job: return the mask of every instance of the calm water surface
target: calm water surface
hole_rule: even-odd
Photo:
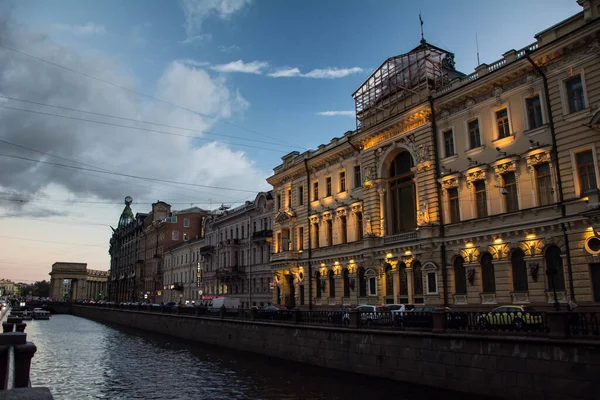
[[[27,321],[28,339],[37,345],[38,350],[32,362],[31,385],[49,387],[57,400],[64,399],[325,399],[472,399],[479,398],[422,387],[338,372],[270,359],[262,356],[252,356],[190,343],[182,343],[170,337],[154,335],[106,325],[70,315],[53,315],[50,321]]]

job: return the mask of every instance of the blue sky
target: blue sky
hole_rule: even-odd
[[[265,180],[287,151],[311,149],[355,127],[352,93],[386,58],[407,52],[420,43],[419,10],[423,16],[426,41],[455,53],[456,68],[469,74],[477,64],[475,39],[478,35],[481,62],[492,63],[512,48],[519,49],[535,41],[534,34],[582,10],[574,0],[485,1],[225,0],[136,1],[94,0],[0,0],[0,43],[22,53],[0,47],[0,147],[0,227],[9,246],[0,259],[0,276],[20,280],[44,279],[54,261],[87,262],[90,268],[108,269],[108,240],[128,194],[134,198],[133,212],[146,212],[157,198],[172,203],[174,210],[196,205],[212,210],[222,203],[235,205],[269,188]],[[180,106],[179,108],[100,82],[26,56],[22,52]],[[123,177],[116,172],[171,181],[166,183]],[[88,171],[52,165],[43,162],[61,163],[77,168],[87,165]],[[188,129],[238,137],[221,138]],[[147,130],[125,128],[121,124]],[[184,136],[201,136],[201,140]]]

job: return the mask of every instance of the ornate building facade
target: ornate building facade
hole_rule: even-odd
[[[454,55],[424,41],[408,53],[387,59],[355,92],[357,129],[310,152],[287,154],[267,182],[273,185],[274,215],[271,266],[274,276],[273,302],[290,307],[335,306],[365,304],[406,303],[482,308],[512,303],[559,307],[571,300],[582,305],[600,303],[600,232],[597,112],[600,101],[599,0],[579,0],[584,11],[536,35],[536,42],[518,51],[510,50],[494,63],[479,65],[470,76],[454,70]]]
[[[244,307],[257,306],[261,307],[272,303],[272,275],[269,265],[269,260],[272,237],[273,196],[271,192],[260,192],[253,201],[248,201],[243,205],[233,209],[222,207],[209,215],[204,224],[202,244],[200,242],[200,263],[198,271],[198,284],[204,301],[210,301],[216,297],[223,296],[238,297]]]

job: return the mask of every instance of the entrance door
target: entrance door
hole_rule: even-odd
[[[593,291],[594,299],[595,302],[600,302],[600,263],[592,263],[594,264],[590,264],[590,272]]]

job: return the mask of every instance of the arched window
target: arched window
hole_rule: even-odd
[[[363,267],[358,268],[359,289],[359,296],[363,297],[366,296],[366,289],[367,285],[366,284],[365,271]]]
[[[346,297],[350,297],[349,277],[349,273],[348,269],[344,269],[343,272],[343,296]]]
[[[280,305],[281,303],[281,289],[278,285],[277,287],[277,304]]]
[[[413,288],[414,296],[422,296],[423,294],[423,280],[422,267],[420,262],[416,261],[413,265]]]
[[[414,230],[416,226],[415,191],[412,168],[413,166],[413,161],[412,157],[408,151],[403,151],[397,155],[391,163],[389,170],[390,199],[391,203],[390,234],[395,234]]]
[[[334,271],[332,270],[330,270],[328,274],[329,292],[329,297],[331,298],[335,298],[336,294],[335,293],[335,286]]]
[[[467,294],[466,274],[464,266],[464,260],[462,256],[457,256],[454,261],[454,270],[455,290],[455,294]]]
[[[368,292],[368,296],[377,296],[377,276],[376,272],[372,269],[369,269],[365,274],[368,286],[367,287]]]
[[[317,298],[321,298],[322,295],[321,290],[321,276],[320,272],[317,271],[315,274],[316,290],[316,296]]]
[[[399,295],[404,296],[408,296],[408,286],[407,282],[408,282],[406,269],[406,265],[402,262],[401,261],[398,265],[399,277]]]
[[[485,252],[481,258],[481,265],[482,285],[483,293],[495,293],[496,289],[495,284],[495,280],[494,267],[492,262],[493,258],[489,252]]]
[[[392,270],[392,266],[386,262],[385,266],[385,270],[386,288],[386,296],[393,296],[393,283]]]
[[[548,278],[548,284],[550,290],[554,289],[559,290],[565,290],[565,284],[563,263],[561,255],[561,251],[559,247],[555,245],[550,245],[545,253],[545,259]]]
[[[528,283],[526,263],[524,259],[525,255],[521,249],[517,249],[511,254],[511,259],[513,279],[513,288],[514,292],[528,292]]]

